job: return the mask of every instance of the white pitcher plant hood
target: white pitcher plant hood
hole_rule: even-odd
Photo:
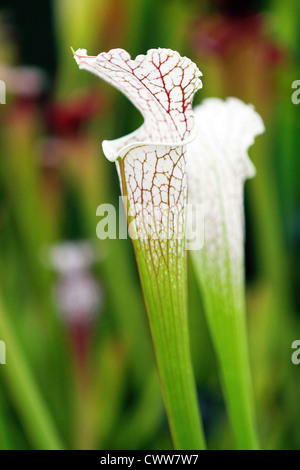
[[[251,105],[247,105],[237,98],[229,98],[225,101],[215,98],[209,98],[194,109],[198,130],[198,136],[190,145],[188,149],[188,177],[189,201],[193,206],[200,205],[204,212],[204,245],[201,250],[192,252],[192,256],[198,260],[198,267],[204,279],[211,275],[225,283],[229,274],[233,281],[240,280],[243,267],[244,235],[244,223],[243,190],[245,179],[255,176],[255,168],[248,155],[248,149],[254,142],[254,137],[264,132],[264,125],[261,118]]]
[[[79,68],[88,70],[106,81],[121,91],[136,107],[141,113],[144,119],[144,124],[136,131],[129,135],[111,142],[104,141],[103,150],[108,159],[113,161],[122,154],[121,150],[128,145],[140,142],[153,144],[158,143],[175,144],[189,138],[194,126],[194,118],[192,108],[192,101],[194,94],[203,85],[199,78],[202,74],[191,60],[170,49],[159,49],[150,49],[146,55],[138,55],[134,61],[124,49],[114,49],[106,53],[101,53],[96,57],[88,56],[86,50],[80,49],[75,52],[74,56]]]

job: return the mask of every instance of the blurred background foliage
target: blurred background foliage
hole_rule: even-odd
[[[292,341],[300,338],[299,253],[300,227],[299,192],[299,170],[300,108],[291,103],[292,82],[300,78],[300,3],[296,0],[243,1],[233,0],[58,0],[28,1],[9,0],[0,2],[0,77],[7,85],[6,104],[0,107],[0,339],[6,342],[7,365],[0,365],[0,449],[68,448],[75,449],[172,449],[155,366],[150,335],[133,252],[130,240],[98,240],[96,236],[96,207],[102,203],[113,203],[118,210],[119,185],[114,166],[105,159],[101,150],[101,140],[117,138],[135,129],[142,122],[139,114],[121,94],[92,75],[78,70],[69,48],[87,48],[90,55],[118,47],[127,49],[134,57],[150,48],[169,47],[193,59],[203,74],[203,89],[196,95],[195,104],[207,97],[236,96],[254,105],[264,119],[266,131],[250,152],[257,169],[257,176],[246,184],[246,269],[249,334],[259,433],[263,449],[300,449],[300,367],[291,363]],[[216,362],[202,311],[201,300],[192,269],[189,263],[189,304],[192,352],[200,402],[209,449],[235,448],[225,410]]]

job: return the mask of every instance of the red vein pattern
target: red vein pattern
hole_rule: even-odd
[[[184,251],[185,223],[185,212],[187,192],[185,151],[187,142],[194,128],[194,118],[192,108],[192,101],[194,94],[202,85],[200,78],[202,74],[191,60],[170,49],[151,49],[144,55],[138,55],[134,61],[127,52],[121,49],[115,49],[106,53],[102,53],[95,57],[87,56],[86,50],[78,50],[75,54],[75,59],[79,66],[97,75],[123,92],[144,116],[144,124],[134,133],[111,142],[104,141],[103,150],[109,160],[116,161],[123,193],[128,199],[128,214],[132,222],[131,228],[145,249],[149,262],[158,272],[162,264],[169,268],[174,255],[179,256],[178,250]],[[181,243],[174,242],[180,238]]]
[[[155,148],[151,146],[137,146],[129,151],[123,158],[119,160],[123,191],[128,197],[129,215],[132,222],[130,227],[146,250],[149,266],[157,266],[158,271],[162,264],[169,269],[173,259],[173,255],[178,256],[184,254],[178,252],[180,244],[180,250],[184,250],[184,243],[177,244],[178,240],[184,241],[185,233],[185,210],[187,197],[186,180],[185,146],[178,146],[174,147],[162,146]]]
[[[134,61],[127,52],[121,49],[115,49],[106,53],[102,53],[95,57],[88,57],[85,50],[78,50],[75,54],[75,59],[80,67],[94,73],[120,90],[137,108],[144,118],[144,124],[137,132],[116,141],[118,145],[114,148],[115,153],[128,143],[147,141],[152,142],[178,142],[188,138],[193,127],[194,123],[192,108],[192,101],[194,94],[203,85],[199,78],[202,74],[191,60],[170,49],[150,49],[146,55],[138,55]]]

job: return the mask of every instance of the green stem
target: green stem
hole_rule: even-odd
[[[221,376],[228,413],[232,426],[237,449],[250,450],[258,449],[258,441],[254,416],[254,405],[250,366],[247,341],[246,322],[244,297],[244,290],[242,282],[238,285],[224,286],[215,279],[203,286],[203,276],[199,274],[203,268],[197,263],[198,257],[194,257],[195,269],[202,288],[206,314],[209,327],[220,365]]]
[[[175,273],[162,269],[158,275],[150,268],[144,256],[144,250],[136,240],[134,243],[140,275],[150,326],[164,401],[174,444],[177,449],[205,449],[205,444],[200,421],[195,382],[192,367],[189,341],[187,308],[185,264],[184,256],[178,258],[178,265],[181,269],[182,275],[177,277]]]
[[[215,342],[218,352],[221,368],[225,397],[237,447],[238,449],[253,450],[258,449],[258,440],[255,426],[254,413],[253,397],[249,359],[247,347],[247,338],[244,312],[233,311],[226,312],[222,322],[223,332]]]
[[[257,434],[255,426],[252,387],[249,360],[246,345],[246,338],[244,322],[241,322],[242,317],[238,315],[234,318],[234,314],[228,322],[228,328],[232,328],[235,333],[231,335],[231,341],[230,354],[228,354],[226,359],[220,360],[222,363],[222,372],[224,383],[224,391],[229,414],[233,429],[236,444],[238,449],[245,450],[255,450],[259,448]]]
[[[27,363],[15,336],[9,320],[2,305],[0,305],[0,318],[1,338],[6,342],[7,358],[7,364],[3,366],[7,381],[24,425],[28,432],[34,445],[39,449],[44,450],[51,450],[62,449],[62,445],[51,417],[35,383]]]

